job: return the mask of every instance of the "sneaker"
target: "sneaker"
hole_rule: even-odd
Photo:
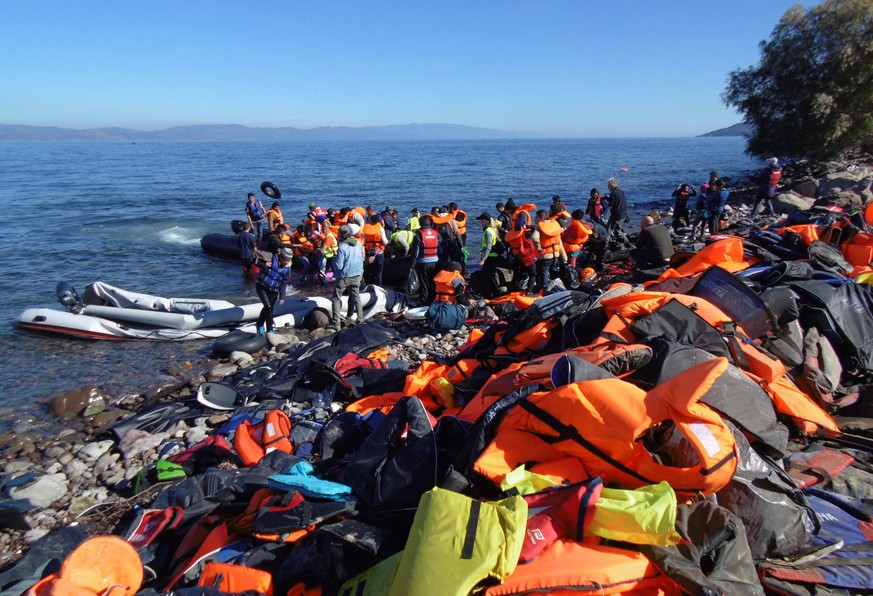
[[[265,334],[265,327],[261,326],[258,326],[256,332],[257,330],[257,333],[262,335]]]

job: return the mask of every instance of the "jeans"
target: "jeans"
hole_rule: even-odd
[[[261,242],[263,239],[264,224],[267,223],[263,220],[258,221],[252,221],[252,225],[253,227],[252,232],[255,237],[257,242]]]
[[[331,324],[338,326],[341,320],[341,310],[342,304],[341,299],[347,289],[350,289],[350,308],[355,308],[359,322],[363,321],[363,312],[360,291],[361,275],[350,277],[345,277],[341,278],[336,281],[332,298],[332,313]]]

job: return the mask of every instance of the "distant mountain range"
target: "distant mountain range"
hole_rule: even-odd
[[[748,123],[740,122],[725,128],[718,129],[698,136],[707,137],[750,136],[752,133],[752,127]]]
[[[310,140],[441,140],[537,138],[543,136],[532,133],[520,133],[452,124],[429,123],[423,124],[413,124],[360,127],[323,127],[304,129],[290,127],[268,128],[258,128],[239,125],[203,125],[181,126],[155,131],[144,131],[115,127],[83,129],[0,124],[0,140],[31,141],[83,140],[96,141],[285,141]]]

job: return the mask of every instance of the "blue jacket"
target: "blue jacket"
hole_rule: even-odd
[[[333,266],[335,277],[337,279],[359,276],[363,274],[364,264],[364,250],[362,245],[355,241],[351,245],[347,240],[339,243],[337,253],[334,259]]]

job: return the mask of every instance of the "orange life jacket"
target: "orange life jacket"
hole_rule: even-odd
[[[360,206],[358,206],[354,208],[353,207],[352,211],[359,213],[364,219],[366,222],[367,216],[367,214],[366,209]]]
[[[381,223],[374,224],[372,223],[366,223],[363,228],[362,231],[364,242],[365,251],[368,256],[384,253],[383,232],[383,227]]]
[[[467,218],[467,214],[459,209],[454,211],[450,212],[450,216],[454,219],[458,228],[459,232],[462,236],[466,233]]]
[[[535,393],[507,413],[494,438],[475,464],[475,469],[498,484],[509,471],[532,460],[529,454],[533,446],[546,443],[560,455],[578,458],[589,475],[602,477],[605,483],[613,482],[624,488],[636,488],[665,480],[677,491],[711,494],[723,488],[733,477],[737,463],[737,447],[730,430],[717,412],[699,401],[719,376],[728,372],[728,360],[717,358],[696,365],[646,393],[634,385],[618,379],[605,379],[569,384],[548,392]],[[670,465],[658,463],[639,439],[648,431],[671,420],[675,431],[680,433],[688,446],[687,461]]]
[[[552,221],[556,221],[556,222],[560,219],[562,219],[569,223],[572,219],[572,215],[565,210],[563,210],[553,215],[550,215],[549,218]]]
[[[568,255],[580,251],[590,235],[592,234],[592,230],[586,226],[581,221],[573,219],[561,235],[565,251]]]
[[[451,283],[456,279],[464,280],[463,276],[457,271],[444,270],[439,272],[434,276],[435,290],[435,301],[440,302],[456,303],[456,290]]]
[[[856,267],[861,267],[869,265],[873,259],[873,234],[863,232],[859,232],[853,236],[850,240],[842,244],[841,248],[846,259],[850,264]]]
[[[519,251],[521,242],[525,232],[524,230],[518,230],[512,229],[506,233],[504,239],[510,247],[513,254],[517,255]]]
[[[558,222],[549,220],[550,221],[541,221],[536,224],[539,232],[541,253],[538,255],[547,259],[556,257],[560,252],[561,233],[563,230]]]
[[[280,223],[284,223],[283,215],[280,210],[271,208],[272,209],[267,210],[265,216],[270,223],[270,227],[271,231],[275,229],[276,225]]]
[[[528,213],[528,216],[526,217],[532,226],[533,221],[533,217],[531,213],[536,211],[536,204],[522,204],[516,208],[511,217],[511,228],[515,229],[518,220],[522,213]]]
[[[198,586],[205,587],[213,587],[227,593],[254,592],[262,594],[273,595],[272,575],[267,571],[245,566],[211,561],[206,563],[198,580]]]
[[[261,423],[253,424],[249,420],[245,421],[237,428],[234,438],[234,447],[243,462],[248,466],[256,465],[269,451],[278,450],[293,454],[294,447],[290,440],[291,422],[287,414],[279,409],[269,410]]]

